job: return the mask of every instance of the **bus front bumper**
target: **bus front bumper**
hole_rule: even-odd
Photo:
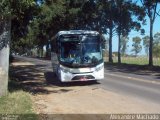
[[[60,70],[59,73],[60,71],[60,76],[59,77],[61,81],[61,82],[65,82],[78,81],[84,81],[99,80],[104,79],[104,67],[102,67],[102,69],[95,71],[97,70],[90,72],[85,73],[87,72],[82,73],[84,72],[80,73],[73,73],[66,71]]]

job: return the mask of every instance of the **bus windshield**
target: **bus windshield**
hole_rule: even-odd
[[[59,55],[60,61],[61,63],[67,65],[74,67],[78,67],[82,66],[83,67],[87,66],[91,66],[99,64],[102,60],[102,56],[101,45],[100,36],[88,35],[72,35],[68,36],[61,36],[60,39],[60,57]]]

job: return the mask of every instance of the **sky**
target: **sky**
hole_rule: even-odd
[[[132,30],[128,37],[129,37],[129,41],[128,43],[129,47],[127,49],[127,54],[132,54],[131,49],[132,51],[132,38],[138,36],[142,38],[147,35],[149,35],[149,31],[150,33],[149,29],[150,29],[149,23],[150,25],[148,16],[146,16],[146,25],[142,26],[143,29],[145,29],[145,34],[143,35],[140,34],[140,32],[137,32]],[[153,28],[153,35],[158,32],[160,32],[160,18],[158,15],[157,18],[155,20]],[[112,50],[113,52],[117,52],[118,50],[118,41],[117,36],[115,36],[113,37],[112,46]],[[142,51],[138,54],[141,55],[146,55],[145,50],[144,52],[144,48],[142,48]],[[160,10],[160,6],[158,6],[157,10]],[[143,46],[143,42],[141,42],[142,47]]]

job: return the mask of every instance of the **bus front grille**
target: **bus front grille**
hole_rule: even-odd
[[[72,80],[91,80],[95,79],[95,77],[91,75],[79,75],[74,77],[73,76]]]

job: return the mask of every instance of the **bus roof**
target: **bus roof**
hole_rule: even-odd
[[[67,31],[59,31],[56,36],[65,35],[71,35],[74,34],[72,35],[76,34],[80,34],[78,35],[83,34],[91,34],[96,35],[100,34],[96,31],[82,30],[71,30]]]

